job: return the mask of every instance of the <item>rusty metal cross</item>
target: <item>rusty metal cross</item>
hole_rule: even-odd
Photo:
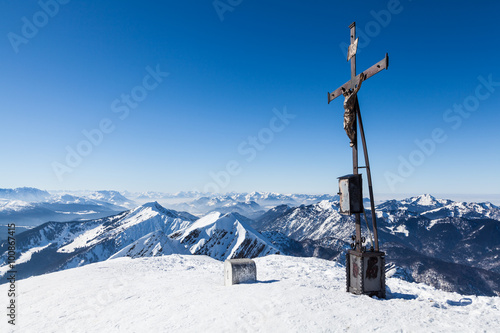
[[[331,93],[328,93],[328,104],[336,98],[342,95],[345,91],[349,89],[354,89],[358,85],[360,78],[360,74],[356,76],[356,55],[358,40],[356,37],[356,32],[355,21],[349,26],[350,30],[350,38],[351,44],[349,48],[347,61],[351,60],[351,79]],[[363,72],[365,75],[365,80],[376,74],[384,69],[388,69],[389,61],[388,55],[386,52],[385,58],[380,61]]]
[[[371,212],[375,246],[374,250],[379,252],[378,235],[375,210],[371,174],[365,136],[357,96],[352,96],[355,98],[354,105],[354,119],[353,124],[355,137],[351,144],[353,156],[353,174],[358,174],[359,168],[365,168],[367,172],[368,186],[371,205]],[[355,94],[356,92],[355,88],[359,89],[358,85],[361,84],[360,79],[361,73],[356,76],[356,56],[358,40],[356,37],[356,32],[355,21],[350,26],[350,39],[351,43],[348,50],[347,61],[351,60],[351,79],[338,88],[333,92],[328,94],[328,103],[342,95],[349,89]],[[363,72],[365,76],[363,80],[367,79],[381,71],[388,68],[388,54],[386,53],[385,58],[380,61]],[[360,213],[356,213],[355,216],[356,227],[355,242],[353,245],[355,251],[364,252],[363,239],[361,232]],[[358,159],[357,130],[358,124],[364,152],[365,167],[358,167]]]
[[[344,128],[351,142],[353,166],[353,175],[349,175],[339,178],[340,214],[355,215],[355,234],[352,238],[351,249],[346,252],[346,291],[356,294],[363,294],[385,298],[386,293],[385,278],[385,253],[379,250],[376,216],[370,167],[365,136],[357,94],[361,87],[363,81],[388,67],[388,55],[383,59],[359,75],[356,75],[356,56],[358,41],[356,34],[355,23],[350,24],[350,39],[351,43],[348,50],[347,61],[351,60],[351,79],[333,92],[328,94],[328,103],[344,94]],[[361,213],[366,218],[368,232],[370,229],[363,204],[362,191],[362,178],[358,170],[363,168],[366,170],[370,200],[374,242],[368,252],[363,244],[366,239],[361,234]],[[358,126],[361,140],[363,146],[365,166],[358,166]],[[352,178],[353,182],[346,185],[345,180]],[[348,208],[344,210],[346,201]],[[353,201],[351,201],[351,192],[353,196]]]

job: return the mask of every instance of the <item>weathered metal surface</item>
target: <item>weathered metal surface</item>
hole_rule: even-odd
[[[373,190],[372,182],[370,165],[369,160],[367,147],[364,133],[364,129],[362,121],[361,114],[359,108],[359,103],[357,106],[357,118],[359,121],[360,134],[362,141],[364,153],[364,157],[366,166],[365,167],[367,172],[368,186],[369,193],[370,199],[370,205],[372,221],[374,238],[374,242],[375,250],[379,252],[378,232],[376,218]]]
[[[346,262],[346,283],[347,291],[355,294],[362,295],[376,296],[380,298],[385,298],[386,294],[385,277],[385,252],[361,252],[353,250],[348,250]]]
[[[356,55],[354,54],[351,59],[350,61],[351,63],[351,82],[353,83],[356,76]],[[353,45],[356,39],[356,25],[353,21],[349,27],[350,29],[350,44]],[[352,84],[350,88],[353,89],[354,89],[354,84]]]
[[[257,279],[257,272],[256,268],[255,261],[251,259],[227,259],[224,264],[224,283],[226,286],[231,285],[247,282],[255,282]]]
[[[362,178],[361,174],[351,174],[339,178],[340,213],[346,215],[350,215],[363,212],[362,187]]]
[[[328,93],[328,104],[332,101],[343,94],[343,92],[349,89],[352,89],[358,84],[361,73],[355,77],[354,82],[351,80],[348,81],[331,93]],[[388,68],[389,60],[388,54],[386,54],[385,58],[380,61],[363,72],[366,76],[365,80],[371,77],[381,71]]]

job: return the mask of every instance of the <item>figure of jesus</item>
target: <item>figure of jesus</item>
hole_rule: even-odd
[[[353,147],[356,141],[357,131],[355,126],[356,112],[355,108],[356,102],[356,97],[361,85],[365,78],[365,74],[361,73],[359,82],[357,86],[352,90],[350,89],[345,91],[343,94],[345,98],[344,103],[344,107],[345,111],[344,116],[344,129],[348,136],[351,141],[349,146]]]

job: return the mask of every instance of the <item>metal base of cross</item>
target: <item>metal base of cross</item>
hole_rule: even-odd
[[[354,294],[361,295],[375,296],[379,298],[386,298],[385,275],[385,253],[377,251],[369,252],[361,252],[354,250],[348,250],[346,256],[346,291]]]

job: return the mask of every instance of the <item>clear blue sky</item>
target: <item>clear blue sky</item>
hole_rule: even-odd
[[[44,0],[38,1],[5,1],[1,3],[0,84],[1,139],[1,187],[31,186],[46,189],[104,189],[177,192],[182,190],[263,191],[315,193],[337,193],[337,177],[352,172],[349,142],[342,126],[342,99],[327,104],[327,94],[349,79],[351,69],[339,44],[349,42],[349,24],[356,20],[360,44],[357,70],[364,70],[390,53],[390,68],[364,82],[359,97],[371,160],[375,192],[392,194],[419,193],[462,193],[486,195],[499,193],[500,59],[498,14],[500,5],[497,1],[429,1],[425,0],[377,1],[217,1],[217,10],[212,1],[93,1],[89,2]],[[286,108],[289,117],[283,121],[275,116]],[[93,133],[93,144],[82,132]],[[68,148],[81,156],[68,157]],[[428,143],[420,149],[415,140]]]

